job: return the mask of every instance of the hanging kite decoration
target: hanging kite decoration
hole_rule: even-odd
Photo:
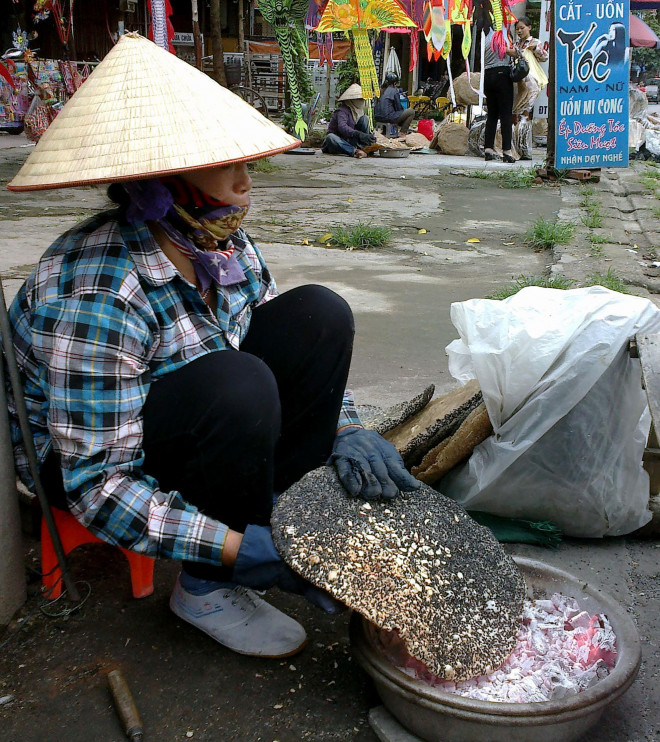
[[[427,55],[429,61],[433,60],[437,61],[440,57],[445,46],[445,42],[448,29],[448,20],[446,14],[445,0],[425,0],[423,15],[423,31],[425,39],[427,43]]]
[[[301,140],[305,139],[308,128],[303,116],[301,96],[306,96],[311,87],[307,70],[308,46],[303,21],[308,12],[309,0],[257,0],[258,7],[265,20],[273,26],[283,59],[293,109],[296,115],[295,130],[296,134]]]
[[[471,20],[472,0],[451,0],[450,11],[450,23],[453,25],[458,25],[463,27],[463,39],[461,49],[464,59],[468,58],[472,43]]]
[[[491,30],[495,31],[491,44],[491,48],[502,60],[506,52],[506,43],[504,31],[505,27],[516,20],[509,8],[514,4],[512,0],[471,0],[473,7],[473,21],[476,27],[481,28],[486,36]]]
[[[322,67],[327,61],[328,67],[333,67],[333,38],[331,33],[321,33],[315,32],[316,38],[316,42],[319,54],[319,67]],[[328,0],[309,0],[309,4],[307,13],[304,24],[306,30],[309,32],[313,31],[319,24],[324,10]]]
[[[406,27],[398,28],[388,28],[383,30],[387,33],[404,33],[410,35],[410,54],[409,71],[413,71],[417,65],[419,53],[419,31],[423,26],[424,0],[397,0],[407,14],[416,24],[415,28]]]
[[[368,104],[379,94],[379,82],[369,38],[368,31],[402,27],[416,28],[416,24],[395,0],[329,0],[316,31],[327,33],[335,31],[344,31],[352,34],[363,97]]]

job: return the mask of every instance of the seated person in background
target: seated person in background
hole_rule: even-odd
[[[400,127],[401,134],[407,134],[415,113],[413,108],[404,109],[401,103],[398,85],[399,79],[394,72],[389,72],[386,76],[379,100],[376,104],[374,113],[375,121],[394,124]]]
[[[369,120],[364,111],[365,104],[360,84],[354,83],[338,99],[340,105],[334,112],[328,125],[327,134],[322,145],[322,151],[327,154],[340,155],[346,155],[352,157],[363,158],[368,155],[361,149],[375,142],[375,138],[369,130]]]

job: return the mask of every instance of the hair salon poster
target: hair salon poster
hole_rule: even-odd
[[[555,18],[556,97],[555,164],[559,169],[576,168],[628,167],[628,90],[629,68],[628,33],[629,21],[629,0],[554,0]]]

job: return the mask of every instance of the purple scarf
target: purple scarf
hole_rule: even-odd
[[[181,178],[175,176],[131,181],[122,184],[131,199],[126,214],[128,222],[154,221],[160,225],[174,245],[191,260],[199,283],[202,296],[206,295],[213,282],[218,286],[229,286],[245,280],[245,275],[238,261],[230,235],[238,229],[249,207],[232,206],[214,199]]]

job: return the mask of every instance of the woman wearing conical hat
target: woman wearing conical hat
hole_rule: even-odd
[[[365,113],[365,102],[360,84],[354,83],[338,98],[339,105],[334,112],[329,122],[326,136],[322,145],[322,151],[327,154],[336,155],[342,155],[359,158],[364,158],[368,154],[362,149],[376,141],[374,136],[370,131],[369,119]]]
[[[250,590],[276,587],[303,595],[328,612],[339,605],[287,567],[273,546],[269,525],[273,498],[306,473],[331,459],[350,496],[394,497],[399,489],[416,486],[392,445],[361,426],[350,392],[344,392],[352,352],[353,320],[346,302],[322,286],[302,286],[279,296],[262,254],[240,225],[249,208],[251,180],[245,163],[299,146],[299,142],[207,76],[138,35],[126,35],[118,43],[54,120],[9,187],[18,191],[106,183],[119,208],[99,214],[59,237],[44,255],[11,304],[10,321],[44,488],[51,505],[67,509],[100,539],[154,557],[184,562],[170,601],[173,612],[237,653],[277,657],[297,653],[307,641],[303,627]],[[25,483],[32,487],[13,402],[10,398],[17,468]]]

